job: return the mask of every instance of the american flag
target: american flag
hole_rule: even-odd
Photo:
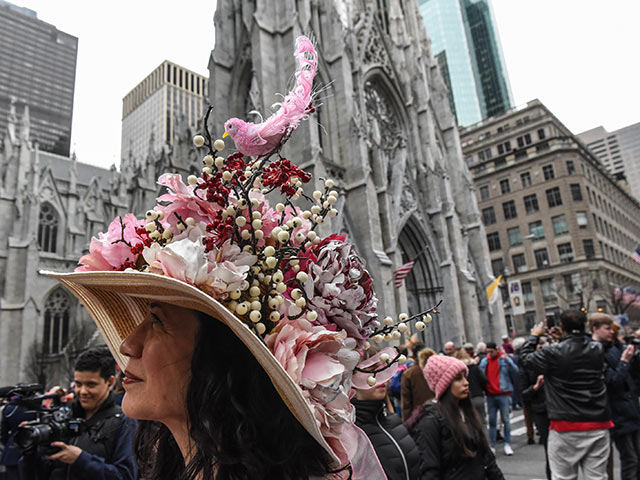
[[[640,247],[638,247],[634,252],[631,257],[634,261],[640,264]]]
[[[408,274],[412,269],[416,261],[412,260],[403,265],[398,269],[393,272],[394,280],[394,287],[399,288],[403,285],[403,280]]]

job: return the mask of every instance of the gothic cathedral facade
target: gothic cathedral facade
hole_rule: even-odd
[[[501,302],[489,306],[484,289],[493,280],[484,232],[469,171],[463,161],[458,133],[447,93],[414,0],[365,1],[259,0],[218,0],[215,18],[216,44],[209,60],[212,132],[222,134],[224,121],[231,116],[246,117],[255,109],[266,115],[278,92],[285,93],[295,67],[292,55],[295,37],[302,33],[315,37],[321,61],[317,81],[320,105],[308,121],[302,123],[283,152],[317,179],[333,177],[341,192],[340,214],[331,227],[349,235],[374,277],[381,313],[393,315],[403,311],[418,312],[444,300],[431,325],[422,334],[424,343],[438,350],[448,339],[456,342],[498,339],[506,330]],[[139,158],[123,157],[119,170],[95,167],[42,151],[31,141],[28,109],[13,106],[6,132],[0,132],[0,214],[4,227],[0,233],[0,384],[41,381],[48,384],[66,382],[72,374],[71,362],[77,350],[100,340],[85,311],[60,286],[38,274],[39,269],[74,270],[78,258],[87,251],[91,237],[105,229],[113,217],[131,211],[139,215],[152,205],[159,191],[155,180],[166,170],[186,175],[199,172],[202,163],[190,139],[195,133],[185,123],[175,130],[172,144]],[[401,288],[394,288],[393,271],[412,259],[416,262]]]

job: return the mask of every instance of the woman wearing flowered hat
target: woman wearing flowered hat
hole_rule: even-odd
[[[393,349],[383,349],[377,357],[361,363],[360,352],[372,338],[376,343],[400,338],[411,318],[377,320],[376,299],[368,271],[344,236],[332,235],[322,239],[314,230],[328,216],[335,216],[338,195],[330,179],[309,198],[301,187],[312,177],[278,153],[296,125],[295,121],[282,130],[276,147],[258,154],[259,134],[235,145],[251,144],[252,160],[239,151],[223,158],[224,140],[194,136],[194,145],[207,148],[201,177],[189,176],[186,185],[178,174],[164,174],[157,182],[167,190],[142,220],[130,214],[115,219],[106,232],[91,240],[90,253],[79,260],[81,265],[73,274],[44,273],[58,279],[80,299],[95,321],[125,375],[123,409],[127,415],[143,420],[135,446],[142,478],[167,479],[305,479],[311,477],[384,479],[384,473],[365,434],[354,425],[354,409],[349,398],[352,383],[360,388],[372,388],[390,378],[404,358]],[[290,95],[308,95],[315,67],[315,49],[304,36],[297,40],[298,86]],[[286,96],[281,106],[291,122],[291,109],[310,102]],[[233,132],[255,132],[235,118]],[[261,132],[269,131],[269,143],[277,137],[269,118]],[[265,196],[281,192],[283,201],[272,206]],[[306,210],[293,205],[298,199],[312,203]]]

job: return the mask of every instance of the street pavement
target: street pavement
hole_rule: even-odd
[[[511,418],[512,440],[512,447],[515,452],[513,456],[505,456],[502,442],[498,442],[496,446],[496,454],[497,462],[501,469],[504,475],[506,480],[546,480],[545,469],[545,458],[543,446],[538,444],[530,445],[527,444],[526,428],[524,422],[524,418],[521,410],[512,411]],[[615,455],[615,480],[619,480],[620,478],[618,455],[616,450]],[[540,437],[536,436],[536,442]]]

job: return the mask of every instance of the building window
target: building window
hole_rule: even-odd
[[[55,354],[60,352],[67,344],[69,337],[69,331],[70,311],[71,303],[68,295],[60,288],[58,288],[50,294],[45,303],[44,316],[43,351],[46,354]]]
[[[545,132],[544,129],[540,128],[542,129],[538,129],[537,132],[539,140],[542,140],[546,138]]]
[[[546,194],[548,202],[550,208],[562,205],[562,200],[559,186],[550,189],[546,190]]]
[[[580,273],[571,273],[573,274],[563,275],[564,282],[566,291],[568,295],[574,295],[578,293],[582,290],[581,283]]]
[[[493,207],[489,207],[482,210],[483,222],[485,226],[492,225],[496,223],[496,219],[495,212]]]
[[[525,305],[530,306],[534,304],[534,299],[531,282],[522,282],[521,285],[522,289],[522,293],[524,298]]]
[[[525,172],[520,175],[522,187],[525,188],[531,186],[532,183],[531,178],[530,172]]]
[[[58,225],[58,217],[57,213],[51,204],[47,203],[43,203],[41,206],[39,215],[38,236],[38,244],[41,251],[55,253],[57,245]]]
[[[480,196],[482,201],[490,199],[489,188],[488,186],[483,186],[479,188],[480,194]]]
[[[570,160],[566,162],[567,170],[568,175],[574,175],[575,173],[575,169],[574,162]]]
[[[521,254],[516,254],[512,256],[513,268],[514,266],[515,271],[519,273],[522,272],[526,272],[527,270],[526,262],[524,253],[519,253]]]
[[[568,263],[574,261],[574,256],[572,248],[571,243],[567,243],[563,244],[558,244],[558,250],[559,258],[561,263]]]
[[[496,277],[504,273],[504,262],[502,258],[498,258],[491,261],[492,268],[493,274]]]
[[[592,239],[584,239],[583,242],[583,247],[586,259],[590,259],[595,258],[595,253],[594,244]]]
[[[532,142],[530,134],[526,134],[526,135],[518,137],[517,138],[517,143],[519,148],[522,148],[531,144]]]
[[[510,183],[508,178],[500,181],[500,185],[501,193],[504,194],[510,193]]]
[[[549,260],[548,253],[546,248],[542,248],[534,251],[534,255],[536,260],[536,264],[537,268],[545,268],[549,266]]]
[[[558,216],[552,217],[552,221],[555,235],[561,235],[569,232],[568,224],[564,214]]]
[[[524,197],[524,201],[526,214],[536,213],[539,209],[539,207],[536,194],[531,194],[533,195],[528,195]]]
[[[580,228],[586,228],[588,225],[588,216],[586,212],[578,212],[577,211],[576,216],[577,223]]]
[[[499,154],[507,153],[511,151],[512,149],[510,143],[510,141],[507,141],[501,144],[498,144],[497,149]]]
[[[524,314],[524,326],[526,331],[530,330],[535,326],[536,322],[536,312],[534,311],[529,311]]]
[[[522,244],[522,238],[519,227],[508,228],[507,231],[508,238],[510,246],[518,245]]]
[[[479,160],[482,161],[488,160],[492,158],[491,150],[492,149],[488,148],[484,150],[483,150],[478,153]]]
[[[490,251],[494,251],[502,249],[501,248],[499,235],[500,234],[496,232],[487,235],[487,240],[489,248]]]
[[[533,238],[534,239],[540,239],[544,238],[544,230],[543,226],[542,221],[537,221],[529,223],[529,230],[530,234]]]
[[[556,293],[555,282],[553,278],[548,278],[546,279],[541,279],[540,282],[541,291],[544,302],[554,302],[556,299]]]
[[[570,187],[573,201],[582,201],[583,199],[580,184],[571,184]]]
[[[556,178],[555,177],[553,165],[550,164],[548,165],[543,166],[542,170],[545,182],[546,181]]]
[[[517,212],[515,204],[515,201],[511,200],[513,201],[504,202],[503,205],[503,211],[505,220],[507,220],[512,219],[517,217]]]

